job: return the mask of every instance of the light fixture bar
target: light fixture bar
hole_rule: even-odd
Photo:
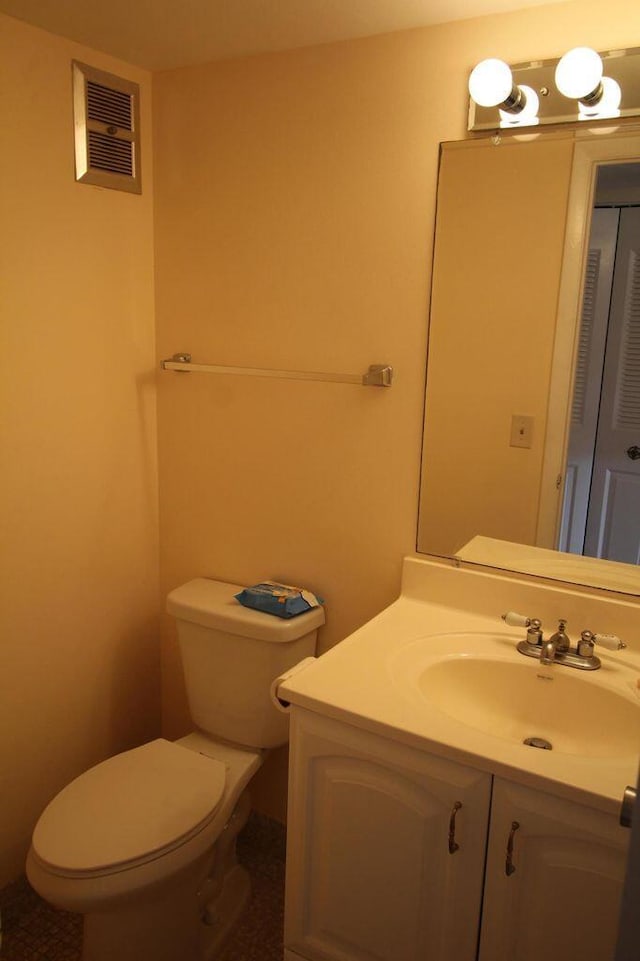
[[[556,86],[555,74],[560,58],[515,64],[511,68],[514,88],[525,86],[532,89],[539,97],[539,108],[534,122],[538,125],[580,122],[596,123],[611,119],[612,115],[600,116],[597,112],[597,103],[585,113],[584,105],[563,95]],[[618,108],[613,116],[621,118],[640,116],[640,48],[634,48],[599,52],[603,62],[604,79],[609,78],[617,84],[621,92],[621,100]],[[499,106],[481,106],[470,98],[468,130],[473,131],[493,130],[530,125],[525,118],[518,119],[515,114],[512,121],[499,113]]]

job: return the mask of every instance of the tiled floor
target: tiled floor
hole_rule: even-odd
[[[263,816],[253,813],[238,839],[238,857],[251,873],[253,889],[251,901],[230,942],[218,961],[282,961],[283,954],[282,939],[284,906],[285,832],[283,826]],[[23,879],[0,891],[0,908],[2,915],[2,944],[0,955],[1,961],[81,961],[82,922],[80,916],[56,910],[41,900]]]
[[[2,946],[0,950],[1,961],[79,961],[82,934],[81,916],[55,910],[40,899],[24,880],[19,880],[0,893],[0,909],[2,913]]]

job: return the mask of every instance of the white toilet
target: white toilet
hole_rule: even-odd
[[[263,761],[265,751],[288,740],[288,717],[272,705],[269,686],[278,675],[315,651],[317,630],[325,620],[322,606],[287,620],[243,607],[233,597],[242,587],[199,577],[168,594],[167,611],[176,617],[190,711],[196,731],[173,743],[160,738],[109,759],[76,778],[53,799],[37,822],[27,862],[27,875],[33,887],[44,898],[60,908],[84,914],[83,961],[210,961],[243,909],[251,889],[248,874],[235,858],[235,840],[251,809],[246,786]]]

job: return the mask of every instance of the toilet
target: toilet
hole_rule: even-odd
[[[194,731],[174,742],[160,738],[106,760],[76,778],[48,804],[35,828],[26,864],[30,885],[45,899],[59,908],[84,914],[83,961],[211,961],[245,907],[250,891],[249,875],[236,859],[235,842],[251,808],[247,786],[269,750],[288,741],[288,716],[273,705],[269,688],[276,677],[315,652],[317,629],[325,622],[322,606],[287,620],[243,607],[234,598],[241,586],[199,577],[169,593],[166,608],[176,619],[187,693]]]

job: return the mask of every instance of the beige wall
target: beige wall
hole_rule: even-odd
[[[335,643],[395,597],[402,557],[414,544],[428,281],[425,265],[430,229],[423,188],[432,160],[422,149],[424,58],[418,35],[327,47],[162,75],[155,80],[156,242],[158,346],[161,357],[183,348],[203,363],[362,373],[372,363],[393,363],[399,375],[391,391],[358,386],[165,373],[159,386],[163,591],[198,573],[245,584],[271,576],[310,587],[326,597],[327,617],[322,647]],[[164,693],[167,735],[174,736],[188,725],[171,625],[167,625]],[[266,790],[277,783],[276,798],[257,802],[273,813],[281,810],[285,765],[281,755],[262,783]]]
[[[43,806],[64,784],[94,762],[157,734],[159,721],[157,502],[152,253],[152,188],[150,75],[8,18],[0,16],[2,145],[0,152],[0,261],[2,469],[0,473],[2,520],[0,719],[0,886],[22,871],[31,830]],[[142,84],[144,193],[141,197],[74,183],[70,61],[74,57]]]
[[[578,42],[603,47],[640,43],[640,11],[623,0],[605,6],[592,2],[570,3],[497,17],[165,73],[154,77],[156,185],[157,332],[160,357],[185,349],[202,363],[358,372],[374,362],[393,363],[398,379],[391,390],[202,375],[163,374],[159,390],[162,591],[198,573],[245,583],[267,576],[288,578],[316,589],[327,598],[327,623],[320,644],[326,650],[397,595],[401,559],[415,544],[430,265],[439,142],[465,136],[467,72],[480,58],[497,54],[511,61],[558,55]],[[171,624],[166,624],[164,652],[165,731],[175,736],[188,722]],[[257,786],[256,802],[266,810],[282,812],[285,766],[282,756]]]

